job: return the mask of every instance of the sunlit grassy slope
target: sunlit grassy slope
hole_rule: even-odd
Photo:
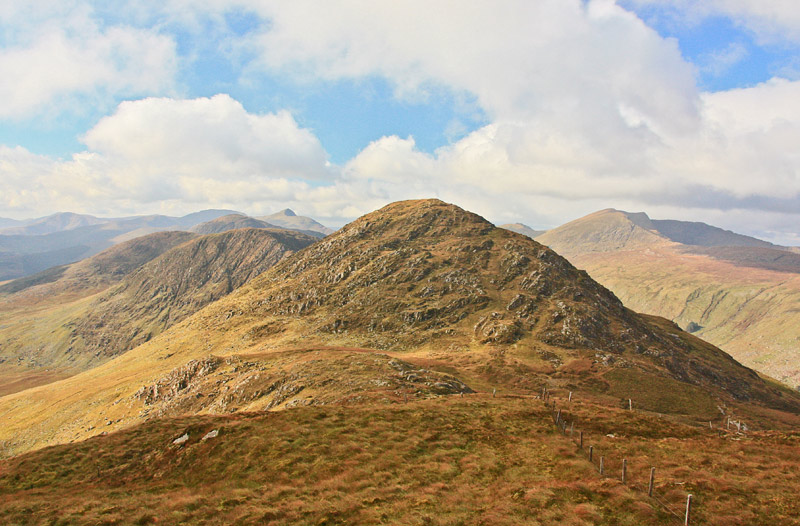
[[[557,433],[542,401],[528,397],[466,395],[407,402],[395,399],[339,406],[297,408],[290,411],[163,419],[79,443],[49,448],[0,462],[0,519],[5,524],[417,524],[446,525],[668,525],[681,523],[645,493],[651,466],[656,466],[656,495],[672,509],[682,512],[687,493],[694,494],[694,525],[796,524],[800,517],[796,491],[800,484],[799,435],[776,432],[743,435],[691,426],[654,413],[603,406],[577,392],[571,405],[560,390],[555,397],[576,430],[572,438]],[[622,458],[628,461],[627,485],[620,484]],[[577,446],[577,430],[584,431],[584,451]],[[606,477],[599,476],[596,464],[603,456]],[[186,444],[174,445],[172,441],[188,433]],[[594,447],[594,464],[587,461],[588,446]],[[219,432],[215,438],[201,439],[212,430]]]
[[[779,379],[793,387],[800,386],[800,260],[795,253],[760,246],[698,247],[674,242],[661,234],[646,216],[611,210],[604,210],[569,223],[536,238],[566,257],[579,268],[587,270],[592,277],[611,290],[630,308],[674,320],[684,329],[690,328],[700,337],[718,346],[746,365]],[[696,242],[737,243],[760,241],[713,228],[715,236],[710,241],[696,232],[687,232],[687,238]],[[676,238],[681,232],[679,222],[665,222],[676,223],[667,233]]]

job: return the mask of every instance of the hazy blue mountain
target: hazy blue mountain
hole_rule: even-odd
[[[328,235],[334,232],[334,230],[325,226],[311,218],[303,216],[299,216],[293,211],[287,208],[273,214],[262,216],[256,218],[280,227],[302,231],[309,231],[318,232],[324,235]]]

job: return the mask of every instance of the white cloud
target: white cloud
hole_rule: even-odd
[[[73,111],[79,101],[93,103],[104,102],[110,97],[166,92],[172,86],[177,66],[175,43],[172,38],[151,30],[122,26],[103,27],[88,7],[74,3],[49,5],[33,2],[29,6],[19,2],[16,7],[6,6],[0,18],[0,31],[5,33],[0,51],[0,118],[18,119],[46,113]]]
[[[382,77],[394,84],[398,96],[422,101],[431,88],[475,100],[490,123],[431,153],[420,151],[411,136],[377,138],[340,169],[326,167],[325,152],[311,131],[300,128],[289,113],[251,114],[229,96],[187,100],[153,98],[123,103],[85,135],[87,151],[66,162],[52,161],[18,150],[0,150],[0,158],[15,166],[23,183],[13,200],[19,210],[26,203],[81,203],[87,193],[110,209],[139,213],[160,202],[184,207],[223,206],[249,211],[289,206],[325,218],[350,218],[397,199],[438,196],[500,221],[524,220],[536,227],[552,226],[603,207],[677,211],[675,218],[744,217],[747,210],[753,229],[795,231],[800,205],[800,160],[795,152],[800,140],[800,83],[779,79],[747,89],[704,95],[695,84],[695,66],[683,60],[676,41],[662,38],[637,17],[610,0],[539,0],[403,2],[214,0],[200,4],[180,0],[157,2],[159,16],[197,33],[210,20],[223,25],[225,12],[246,10],[268,21],[242,36],[230,34],[223,45],[241,52],[248,71],[259,68],[303,82]],[[737,16],[767,17],[750,3],[716,0],[696,16],[722,12]],[[720,68],[741,57],[742,49],[731,48],[714,62]],[[689,10],[689,3],[675,0],[665,3]],[[0,196],[11,187],[0,180]],[[783,13],[785,25],[792,26],[790,13]],[[138,19],[159,18],[145,11]]]
[[[189,209],[205,206],[243,206],[250,209],[253,203],[283,202],[310,188],[309,179],[326,179],[331,174],[324,151],[313,133],[300,127],[289,113],[251,114],[226,94],[189,100],[154,98],[121,103],[115,113],[103,119],[86,134],[85,141],[89,149],[64,162],[36,155],[20,148],[0,148],[0,206],[7,211],[24,210],[81,209],[91,206],[116,215],[153,209],[159,201],[180,202]]]

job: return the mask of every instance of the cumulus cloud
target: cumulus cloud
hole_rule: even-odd
[[[147,210],[160,201],[178,201],[189,207],[193,203],[204,205],[247,205],[256,202],[282,202],[311,187],[310,180],[331,177],[324,150],[313,133],[300,127],[288,112],[261,114],[248,113],[241,104],[225,94],[212,97],[187,100],[152,98],[121,103],[115,113],[103,119],[87,133],[84,140],[89,149],[63,161],[33,154],[20,147],[0,149],[0,192],[5,210],[39,210],[56,202],[62,210],[74,205],[84,210],[87,203],[100,203],[110,212]]]
[[[130,96],[148,93],[162,93],[172,87],[177,66],[176,47],[173,39],[152,30],[123,26],[106,27],[97,20],[87,6],[71,2],[47,4],[37,2],[6,5],[0,17],[0,30],[4,35],[0,45],[0,91],[0,118],[19,119],[45,113],[72,111],[79,101],[95,103],[113,96]]]

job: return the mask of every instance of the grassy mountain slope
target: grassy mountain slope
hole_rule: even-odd
[[[4,337],[2,356],[6,361],[39,369],[50,367],[79,370],[99,364],[148,340],[207,304],[230,292],[276,263],[286,255],[313,242],[314,238],[293,231],[244,229],[194,239],[194,234],[182,233],[176,237],[190,240],[164,253],[132,271],[118,284],[93,297],[87,297],[53,308],[37,303],[34,308],[17,311],[18,322],[0,330],[0,336]],[[95,269],[97,261],[93,258],[73,266],[86,270]],[[135,240],[125,245],[135,247],[143,243]],[[154,234],[156,240],[166,234]],[[7,301],[14,303],[13,297]]]
[[[739,407],[757,416],[800,412],[800,396],[763,380],[712,346],[684,332],[665,320],[637,315],[606,290],[554,252],[528,238],[493,226],[478,216],[435,200],[395,203],[362,218],[277,264],[265,273],[157,337],[107,363],[72,378],[0,399],[5,422],[0,436],[14,452],[93,435],[99,425],[111,430],[142,422],[161,409],[148,406],[146,393],[173,389],[179,407],[191,400],[179,393],[191,393],[196,399],[192,411],[210,411],[216,400],[232,399],[235,410],[273,407],[280,394],[290,393],[276,404],[281,407],[330,403],[352,372],[342,372],[339,380],[320,385],[308,371],[329,368],[334,372],[351,368],[337,358],[357,347],[367,360],[380,361],[383,354],[404,361],[415,369],[450,375],[474,390],[504,389],[531,394],[546,381],[563,388],[587,390],[613,405],[634,396],[644,409],[680,415],[689,421],[718,419],[721,407]],[[254,363],[243,368],[244,377],[232,377],[228,392],[214,391],[197,365],[211,356]],[[289,371],[280,359],[285,353],[322,352],[309,367]],[[400,389],[377,370],[371,384],[388,395]],[[239,383],[259,373],[263,378]]]
[[[800,481],[797,433],[772,432],[743,435],[685,425],[655,414],[608,407],[577,394],[567,409],[565,392],[556,394],[566,417],[585,433],[585,449],[556,431],[541,401],[523,397],[480,395],[453,396],[405,403],[397,398],[338,406],[306,407],[289,411],[161,419],[82,442],[48,448],[0,462],[0,520],[7,524],[423,524],[436,525],[479,524],[637,525],[671,525],[679,522],[646,494],[650,466],[656,466],[655,493],[681,515],[688,492],[694,495],[693,524],[720,526],[755,524],[791,525],[800,520],[796,491]],[[619,480],[623,457],[629,462],[625,486]],[[600,456],[605,459],[605,477],[596,471]],[[186,434],[189,440],[178,446],[172,441]],[[594,447],[593,464],[586,458],[589,445]],[[202,439],[214,430],[216,437]]]
[[[573,264],[588,271],[591,276],[610,289],[630,308],[668,318],[723,349],[745,364],[794,386],[800,386],[800,361],[799,357],[800,327],[797,314],[800,303],[800,262],[796,254],[783,250],[750,245],[722,247],[682,245],[641,226],[643,222],[631,220],[631,214],[609,210],[587,216],[552,230],[536,239],[568,257]],[[732,241],[728,235],[724,241],[745,243],[740,235]],[[709,244],[713,238],[707,238],[699,241]]]
[[[739,234],[700,222],[693,222],[670,220],[652,220],[653,227],[661,234],[673,241],[686,245],[712,247],[710,246],[780,248],[773,244],[756,238]]]

